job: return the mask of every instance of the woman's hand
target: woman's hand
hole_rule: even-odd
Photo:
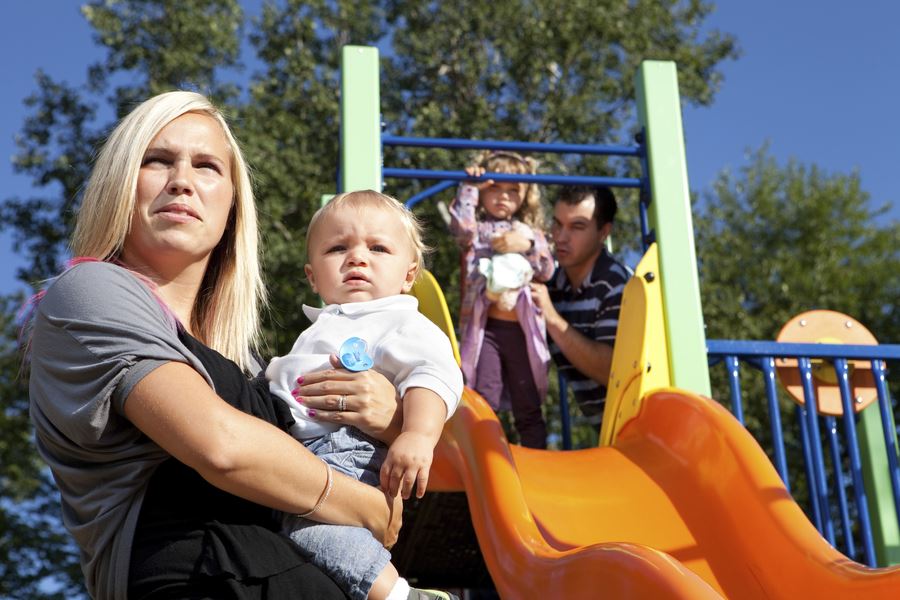
[[[392,383],[379,373],[371,369],[363,372],[352,372],[342,368],[337,355],[331,355],[332,369],[304,374],[298,380],[298,385],[292,392],[296,400],[308,408],[310,416],[317,420],[354,426],[371,436],[388,444],[400,434],[402,423],[402,413],[400,400]]]
[[[384,533],[384,536],[380,538],[385,548],[389,549],[397,542],[402,523],[403,503],[402,497],[398,494],[391,496],[385,494],[386,501],[391,505],[390,516],[390,521]]]

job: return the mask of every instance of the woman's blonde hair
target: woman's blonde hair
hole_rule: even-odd
[[[535,159],[523,156],[517,153],[508,151],[484,151],[477,156],[475,162],[488,172],[531,175],[536,174],[538,163]],[[524,190],[522,205],[514,216],[533,228],[543,231],[545,218],[544,209],[541,203],[540,189],[536,183],[523,183]]]
[[[336,209],[346,206],[358,209],[363,208],[372,208],[385,210],[394,214],[402,225],[414,252],[415,261],[417,265],[416,277],[418,277],[424,267],[424,258],[432,249],[425,244],[423,237],[424,230],[420,221],[408,208],[393,197],[371,190],[360,190],[338,194],[315,212],[308,225],[306,239],[308,252],[309,242],[315,229],[323,217]]]
[[[118,261],[129,232],[135,206],[138,175],[148,145],[163,128],[177,118],[188,113],[204,114],[219,123],[227,140],[231,156],[231,177],[234,193],[233,205],[223,237],[212,253],[192,313],[191,329],[201,341],[248,371],[255,363],[252,354],[258,347],[260,336],[259,313],[267,301],[260,268],[257,216],[248,169],[238,145],[220,111],[204,95],[186,91],[175,91],[158,95],[145,101],[125,117],[114,129],[100,151],[84,193],[71,242],[73,256],[90,257],[105,261]]]

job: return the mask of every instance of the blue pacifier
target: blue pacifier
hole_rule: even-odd
[[[347,369],[351,371],[358,372],[367,370],[373,366],[373,359],[366,353],[367,345],[365,341],[358,337],[351,337],[344,342],[340,347],[338,354],[341,364]]]

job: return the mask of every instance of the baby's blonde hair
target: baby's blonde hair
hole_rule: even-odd
[[[477,156],[476,163],[488,172],[515,174],[536,174],[538,163],[535,159],[509,151],[485,151]],[[544,212],[541,202],[540,190],[536,183],[523,183],[524,191],[522,204],[514,216],[533,228],[542,230],[544,226]]]
[[[416,274],[417,278],[424,267],[424,258],[432,249],[425,244],[423,237],[424,228],[418,218],[404,205],[392,197],[372,190],[359,190],[339,194],[335,196],[315,212],[309,223],[306,236],[307,250],[315,229],[324,216],[341,207],[366,208],[382,209],[394,214],[401,223],[413,250],[416,266]]]

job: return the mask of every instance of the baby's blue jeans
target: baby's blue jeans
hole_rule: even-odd
[[[390,560],[390,554],[368,529],[358,527],[322,524],[292,515],[285,515],[282,528],[298,546],[305,558],[328,574],[351,598],[364,600],[375,580]],[[308,449],[328,463],[336,470],[370,485],[379,486],[380,468],[386,456],[387,446],[352,427],[343,427],[336,431],[304,442]]]

